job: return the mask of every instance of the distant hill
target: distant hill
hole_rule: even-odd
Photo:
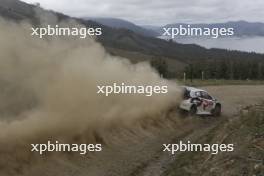
[[[159,31],[160,27],[161,26],[149,25],[142,25],[140,26],[146,29],[152,30],[157,32],[158,29]]]
[[[131,22],[125,20],[114,18],[83,18],[85,19],[92,20],[96,22],[104,25],[109,27],[116,28],[122,28],[130,30],[136,33],[140,34],[144,36],[156,37],[159,36],[159,33],[155,31],[150,29],[146,29],[142,27],[138,26]]]
[[[192,27],[211,28],[209,29],[215,28],[219,28],[223,27],[228,28],[234,28],[235,34],[235,36],[239,37],[248,36],[264,36],[264,23],[256,22],[238,21],[233,21],[235,22],[220,23],[206,24],[200,23],[202,24],[191,24]],[[164,27],[169,28],[169,27],[173,28],[177,28],[181,25],[186,26],[188,25],[185,23],[176,23],[174,24],[169,24],[162,27],[158,29],[156,29],[156,33],[157,31],[161,36],[164,31],[163,30]]]
[[[233,78],[237,79],[254,78],[258,75],[259,78],[264,78],[264,55],[262,54],[226,50],[224,49],[209,49],[193,44],[180,44],[172,41],[168,41],[152,37],[141,35],[131,30],[120,28],[113,28],[91,20],[75,18],[56,12],[46,10],[36,6],[27,4],[17,0],[0,0],[0,16],[13,21],[20,20],[24,20],[31,21],[33,25],[40,25],[40,20],[34,8],[37,8],[38,12],[41,11],[42,15],[46,13],[54,15],[57,17],[58,21],[73,19],[87,27],[102,27],[103,35],[98,37],[97,41],[103,45],[109,53],[127,58],[133,61],[138,61],[156,59],[161,59],[166,60],[170,68],[171,77],[182,76],[182,71],[189,71],[194,74],[198,78],[202,70],[206,69],[210,78],[231,78],[228,76],[234,74]],[[229,74],[230,71],[233,74]]]
[[[20,1],[16,0],[0,0],[0,12],[1,16],[7,18],[17,20],[28,19],[32,19],[32,15],[34,14],[33,5],[30,5]]]
[[[106,48],[111,48],[111,52],[115,49],[114,51],[120,50],[125,50],[131,52],[136,52],[157,57],[165,57],[178,60],[182,60],[184,62],[188,62],[188,60],[199,59],[203,59],[201,55],[202,53],[206,53],[207,50],[205,48],[195,45],[187,45],[175,43],[171,43],[164,40],[151,37],[147,37],[139,34],[127,29],[123,28],[113,28],[99,23],[91,20],[87,20],[83,19],[73,18],[63,14],[47,10],[37,7],[33,5],[27,4],[18,0],[0,0],[0,16],[4,17],[10,20],[24,20],[31,21],[34,25],[38,25],[40,22],[34,9],[34,8],[38,8],[38,13],[40,10],[43,16],[46,13],[51,13],[57,16],[58,20],[74,19],[84,25],[88,27],[101,27],[103,32],[102,36],[98,37],[98,41],[102,43]],[[190,54],[190,51],[194,52],[197,57],[193,58]],[[24,8],[26,10],[20,10]],[[180,55],[186,55],[183,57]],[[118,54],[119,53],[113,53]]]

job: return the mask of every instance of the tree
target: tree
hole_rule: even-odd
[[[263,72],[262,63],[258,63],[258,78],[259,80],[263,79]]]
[[[159,74],[163,77],[167,77],[168,75],[168,65],[166,61],[166,60],[159,58],[153,58],[151,61],[151,66],[157,70]]]

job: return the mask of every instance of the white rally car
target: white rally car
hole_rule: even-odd
[[[180,108],[181,110],[189,112],[190,115],[207,115],[220,116],[221,114],[221,103],[216,99],[209,95],[205,90],[199,89],[192,87],[183,87],[183,99],[180,105]]]

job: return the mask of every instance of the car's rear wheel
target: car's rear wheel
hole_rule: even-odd
[[[214,109],[213,112],[213,116],[218,117],[221,115],[221,105],[219,104],[217,104]]]
[[[195,116],[197,112],[197,107],[194,105],[193,105],[190,110],[189,113],[190,116]]]

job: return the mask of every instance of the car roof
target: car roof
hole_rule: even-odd
[[[195,92],[200,91],[207,92],[205,90],[199,89],[198,88],[185,86],[184,88],[188,89],[187,90]]]

